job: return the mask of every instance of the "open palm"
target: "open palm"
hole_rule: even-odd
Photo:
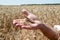
[[[37,17],[36,16],[25,9],[23,9],[22,12],[25,16],[25,18],[23,19],[17,19],[13,20],[13,24],[15,24],[15,25],[20,27],[21,28],[31,29],[34,28],[32,29],[37,29],[39,24],[41,23]],[[31,23],[26,23],[28,21]]]

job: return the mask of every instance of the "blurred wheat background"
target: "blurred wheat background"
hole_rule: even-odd
[[[33,14],[37,15],[41,22],[42,20],[42,23],[46,23],[48,25],[52,27],[55,25],[59,24],[60,26],[60,5],[32,5],[28,6],[24,5],[25,6],[17,6],[19,5],[14,6],[16,5],[12,6],[14,5],[8,6],[7,5],[5,6],[0,5],[0,40],[50,40],[45,36],[43,34],[40,30],[41,29],[34,30],[20,29],[19,27],[15,27],[12,22],[13,22],[14,19],[17,19],[25,17],[23,16],[21,11],[22,9],[26,9],[33,13]]]

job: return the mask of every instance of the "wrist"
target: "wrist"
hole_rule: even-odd
[[[40,29],[44,28],[45,24],[41,23],[39,23],[37,27]]]

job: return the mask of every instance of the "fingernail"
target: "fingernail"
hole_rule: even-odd
[[[23,9],[22,12],[26,15],[28,16],[29,12],[25,9]]]
[[[25,26],[22,26],[23,29]]]
[[[13,24],[16,24],[17,23],[16,20],[13,20]]]
[[[26,9],[23,9],[22,12],[26,11]]]

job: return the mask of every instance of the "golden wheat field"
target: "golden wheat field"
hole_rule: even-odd
[[[21,11],[22,9],[26,9],[33,13],[33,14],[37,15],[41,22],[42,20],[42,23],[46,23],[48,25],[52,27],[55,25],[59,24],[60,26],[60,5],[36,5],[24,6],[26,5],[22,6],[15,5],[13,6],[14,5],[9,6],[5,5],[5,6],[0,5],[0,40],[50,40],[45,36],[43,34],[40,30],[41,29],[34,30],[20,29],[19,27],[15,27],[12,22],[13,22],[14,19],[22,18],[25,16],[23,16]]]

